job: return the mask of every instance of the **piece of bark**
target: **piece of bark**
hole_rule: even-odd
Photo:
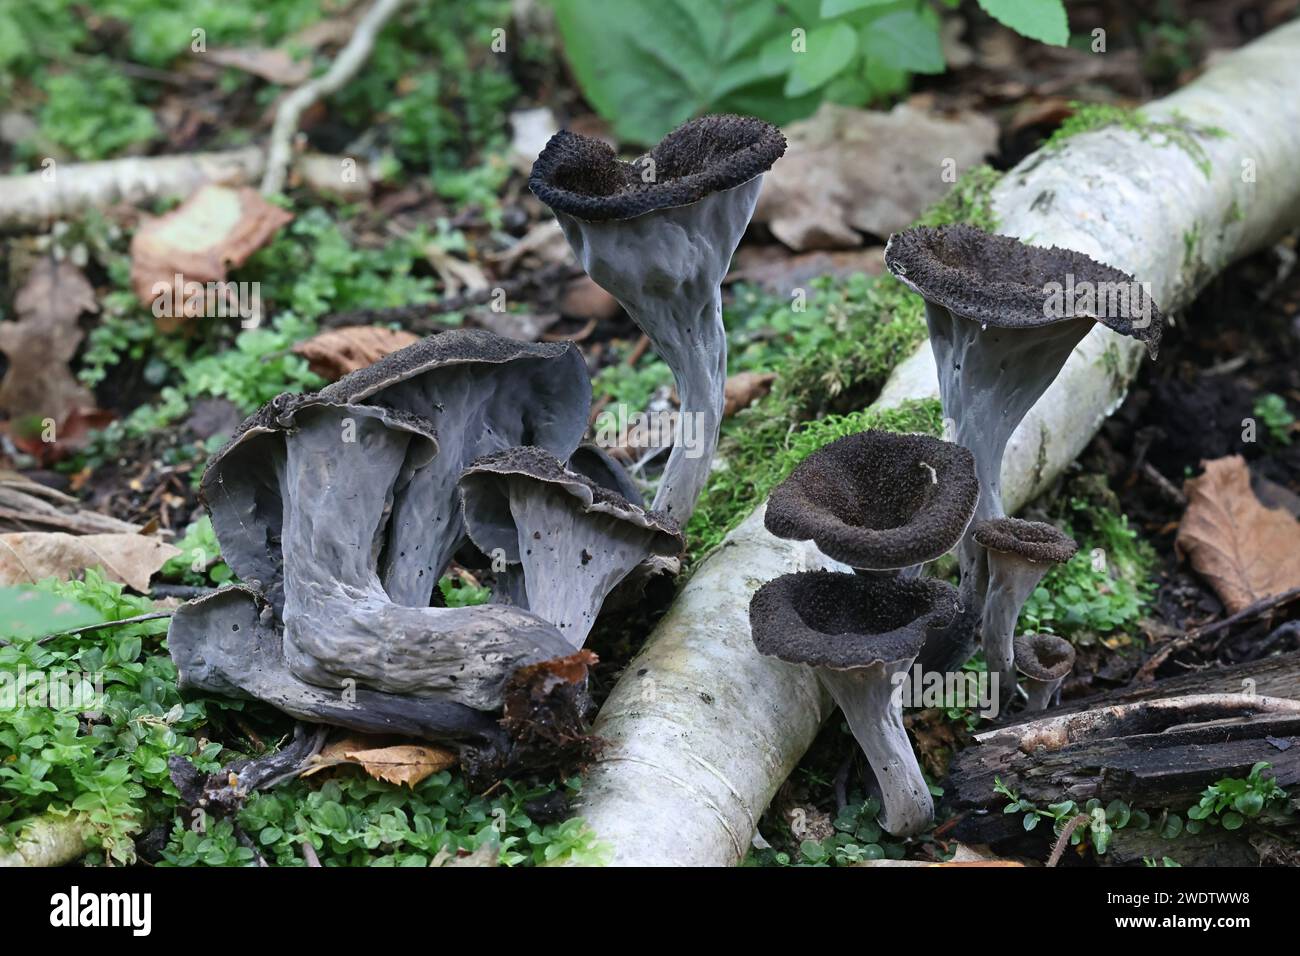
[[[0,868],[13,867],[49,867],[62,866],[76,860],[89,849],[88,837],[92,829],[86,814],[74,813],[66,817],[53,814],[47,814],[27,819],[20,827],[11,851],[0,853]]]
[[[976,744],[955,756],[945,786],[945,803],[966,816],[955,832],[960,840],[993,843],[1011,837],[1020,820],[1002,812],[1007,799],[994,790],[998,781],[1027,801],[1044,806],[1068,799],[1081,805],[1094,798],[1105,804],[1118,799],[1135,808],[1181,810],[1197,802],[1204,789],[1221,778],[1245,776],[1260,760],[1270,763],[1275,781],[1285,789],[1300,781],[1300,701],[1244,695],[1193,695],[1132,703],[1050,717],[977,735]]]

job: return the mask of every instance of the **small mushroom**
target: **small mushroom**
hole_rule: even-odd
[[[767,530],[782,539],[813,540],[823,553],[860,571],[900,571],[911,577],[925,563],[945,554],[960,541],[975,511],[979,495],[972,453],[964,447],[928,436],[871,430],[836,440],[810,455],[771,493],[764,519]]]
[[[1097,322],[1143,342],[1152,358],[1157,354],[1164,320],[1142,285],[1128,275],[1074,250],[1032,247],[1014,238],[994,235],[966,224],[936,228],[916,227],[891,235],[885,251],[886,265],[897,278],[924,298],[944,417],[955,423],[955,441],[974,452],[981,489],[976,521],[1002,517],[1001,470],[1006,445],[1027,413],[1057,376],[1072,351]],[[987,586],[987,563],[968,532],[960,549],[963,598],[977,610]],[[958,647],[950,660],[935,664],[944,670],[961,665],[972,647]],[[1092,300],[1064,301],[1067,294],[1092,290]]]
[[[670,518],[628,502],[625,498],[568,469],[543,449],[523,446],[478,459],[465,471],[460,484],[464,505],[464,522],[471,540],[484,554],[504,554],[508,574],[514,566],[522,572],[522,586],[516,576],[506,588],[520,606],[556,626],[572,648],[581,648],[610,590],[649,555],[668,557],[679,555],[683,542],[680,530]]]
[[[1017,622],[1023,605],[1052,564],[1069,562],[1079,548],[1074,540],[1050,524],[1005,517],[979,522],[973,529],[973,538],[986,551],[989,577],[981,621],[982,642],[989,671],[998,675],[1000,697],[1006,701],[1014,693],[1016,685],[1014,643]]]
[[[842,710],[875,775],[882,802],[882,827],[895,836],[911,836],[922,831],[934,817],[931,795],[903,726],[898,688],[927,639],[957,613],[957,592],[949,583],[933,579],[905,579],[816,571],[783,575],[762,586],[751,600],[749,614],[753,641],[759,652],[787,662],[812,666]]]
[[[684,526],[709,473],[723,411],[726,370],[726,339],[721,316],[721,283],[737,245],[753,213],[763,174],[784,153],[785,141],[778,128],[757,119],[726,115],[700,117],[677,127],[645,156],[623,163],[606,143],[564,130],[554,135],[536,160],[528,183],[535,196],[552,208],[574,252],[592,279],[620,302],[674,373],[680,402],[679,428],[653,506]]]
[[[1022,634],[1015,638],[1014,653],[1017,670],[1024,677],[1028,711],[1043,711],[1048,707],[1074,664],[1076,654],[1072,643],[1058,636],[1049,634]]]

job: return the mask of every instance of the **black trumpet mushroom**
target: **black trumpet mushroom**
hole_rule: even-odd
[[[1016,678],[1014,645],[1017,621],[1024,604],[1053,564],[1068,562],[1078,550],[1077,542],[1050,524],[1004,517],[978,523],[973,530],[973,538],[987,552],[988,584],[982,611],[981,631],[984,651],[989,671],[998,675],[1000,697],[1008,700],[1015,690]]]
[[[1074,647],[1069,641],[1056,635],[1046,634],[1023,634],[1015,637],[1014,650],[1016,667],[1023,678],[1027,699],[1026,710],[1033,712],[1046,710],[1073,666],[1076,654]]]
[[[681,403],[674,444],[652,506],[684,526],[708,476],[723,412],[726,371],[726,339],[721,316],[721,283],[736,247],[752,215],[764,174],[785,151],[785,139],[776,127],[754,118],[715,114],[694,119],[672,131],[648,153],[631,162],[621,162],[611,147],[599,140],[564,131],[554,134],[535,162],[528,184],[533,193],[553,210],[578,259],[594,281],[612,294],[649,338],[655,350],[673,371]]]
[[[961,446],[924,435],[871,430],[838,439],[810,454],[770,495],[764,519],[767,530],[783,539],[812,540],[823,553],[862,572],[889,571],[911,576],[927,562],[942,556],[959,542],[973,517],[980,493],[971,452]]]
[[[1033,247],[1011,237],[994,235],[966,224],[934,228],[916,227],[891,235],[885,253],[886,265],[897,278],[923,297],[944,415],[954,424],[956,441],[974,452],[981,491],[976,521],[1002,517],[1001,470],[1006,445],[1025,416],[1057,376],[1072,351],[1097,323],[1143,342],[1153,359],[1158,351],[1164,319],[1143,286],[1131,276],[1073,250]],[[988,582],[983,554],[968,533],[960,550],[963,596],[977,608]],[[934,662],[941,670],[959,666],[970,654],[976,636],[972,634],[968,645],[954,647],[947,660]]]
[[[582,647],[608,593],[647,556],[676,557],[684,547],[681,531],[672,519],[629,502],[622,496],[565,467],[544,449],[522,446],[477,459],[465,471],[460,481],[465,524],[471,541],[483,552],[504,554],[507,589],[515,603],[558,628],[573,650]]]
[[[555,626],[522,608],[499,604],[459,608],[429,607],[431,590],[463,535],[457,478],[473,456],[532,439],[565,459],[576,449],[587,422],[590,383],[581,356],[573,347],[524,345],[481,332],[448,332],[404,349],[312,396],[281,395],[247,420],[207,467],[202,487],[223,552],[245,587],[180,608],[168,639],[183,686],[254,696],[303,717],[363,729],[406,728],[423,736],[455,738],[483,725],[474,715],[499,709],[512,674],[572,652]],[[238,653],[240,633],[247,641],[247,654]]]
[[[933,818],[933,801],[902,722],[901,685],[923,645],[957,613],[957,592],[950,584],[933,579],[909,579],[816,571],[783,575],[762,586],[752,598],[749,613],[753,641],[758,651],[790,663],[812,666],[839,706],[871,767],[880,792],[883,828],[898,837],[921,833]]]

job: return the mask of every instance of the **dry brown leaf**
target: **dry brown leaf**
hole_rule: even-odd
[[[372,777],[396,784],[404,784],[412,788],[428,776],[455,765],[458,759],[451,751],[426,745],[406,744],[377,749],[350,751],[346,754],[348,759],[360,764]]]
[[[361,766],[370,776],[396,784],[405,784],[412,788],[428,776],[453,766],[458,762],[455,754],[448,750],[423,744],[396,744],[384,746],[375,746],[376,741],[381,738],[359,734],[349,734],[326,745],[312,760],[312,765],[302,776],[309,776],[329,767],[344,765]]]
[[[947,160],[956,176],[968,171],[997,150],[998,125],[986,116],[966,111],[948,119],[901,103],[888,112],[860,110],[826,103],[813,116],[784,130],[790,145],[783,159],[768,172],[753,220],[768,223],[774,235],[793,250],[846,248],[861,245],[863,231],[882,238],[908,225],[951,187],[952,179],[944,176]]]
[[[1178,531],[1175,547],[1178,555],[1187,557],[1195,570],[1210,584],[1232,614],[1263,598],[1300,586],[1300,523],[1286,511],[1264,507],[1251,489],[1250,476],[1243,458],[1236,455],[1205,462],[1203,476],[1185,482],[1184,489],[1189,502]]]
[[[295,59],[286,49],[259,47],[243,48],[222,48],[209,50],[202,55],[208,60],[258,77],[271,83],[286,86],[297,86],[309,78],[313,69],[310,58]]]
[[[34,429],[31,438],[41,441],[42,421],[51,418],[56,424],[55,436],[73,410],[93,408],[93,397],[77,382],[68,366],[83,336],[77,320],[82,313],[99,311],[93,288],[73,262],[46,257],[38,260],[12,302],[17,321],[0,322],[0,349],[8,358],[8,369],[0,386],[0,410],[8,414],[13,424],[10,429],[17,439]]]
[[[178,548],[154,538],[130,534],[96,534],[79,536],[58,532],[26,532],[0,535],[0,586],[34,583],[51,576],[64,580],[71,578],[92,567],[101,567],[109,580],[125,584],[142,594],[148,591],[150,578],[170,558],[181,553]]]
[[[727,276],[727,282],[743,281],[755,284],[771,294],[789,299],[796,290],[803,290],[805,296],[810,294],[815,279],[824,276],[843,278],[856,274],[879,275],[884,271],[884,247],[879,245],[861,249],[833,251],[819,250],[794,255],[778,244],[742,246],[733,258],[731,269]]]
[[[559,311],[566,316],[582,319],[609,320],[620,314],[621,307],[615,297],[598,285],[588,275],[584,274],[568,282],[559,303]]]
[[[726,379],[724,387],[724,418],[733,415],[769,393],[776,377],[775,373],[761,373],[748,371],[735,374]]]
[[[131,244],[133,290],[143,304],[150,305],[161,296],[172,297],[177,274],[185,285],[225,281],[228,268],[242,264],[250,255],[268,242],[277,230],[293,219],[291,214],[265,201],[255,189],[205,184],[176,209],[160,217],[146,219],[136,231]],[[180,317],[168,316],[171,322],[159,322],[165,327],[178,325]],[[184,303],[189,296],[188,289],[175,293]],[[193,309],[182,309],[183,314],[193,314]],[[205,298],[203,308],[209,308]]]
[[[351,372],[369,366],[384,356],[420,341],[420,337],[408,331],[372,326],[345,326],[323,332],[294,346],[293,351],[306,359],[312,371],[331,381]]]

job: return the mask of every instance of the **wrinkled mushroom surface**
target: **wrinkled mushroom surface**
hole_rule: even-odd
[[[340,405],[314,400],[297,405],[287,442],[284,476],[285,516],[283,538],[285,569],[284,646],[287,663],[295,675],[321,686],[336,686],[347,678],[381,691],[446,697],[483,710],[498,706],[505,681],[518,666],[570,652],[558,633],[547,622],[518,609],[495,605],[456,608],[410,607],[392,601],[382,587],[377,571],[384,524],[394,499],[425,455],[409,460],[411,416],[378,406]]]
[[[1073,645],[1067,640],[1056,635],[1035,633],[1016,636],[1014,643],[1014,654],[1016,666],[1023,678],[1027,697],[1027,711],[1044,711],[1073,667],[1076,655]]]
[[[881,570],[908,568],[938,558],[959,542],[974,514],[979,495],[972,454],[961,446],[930,437],[873,430],[839,439],[812,453],[771,493],[764,519],[767,530],[781,538],[813,541],[826,555],[858,569]]]
[[[479,458],[465,472],[461,480],[465,524],[471,541],[486,554],[501,554],[509,566],[518,566],[524,585],[512,584],[508,590],[523,607],[557,627],[572,647],[581,647],[611,589],[648,556],[670,557],[679,554],[684,544],[680,530],[669,518],[631,503],[618,494],[567,468],[540,447],[521,447]]]
[[[882,801],[882,826],[897,837],[920,833],[933,817],[933,802],[902,723],[901,705],[896,689],[933,630],[946,625],[957,613],[957,594],[953,586],[939,580],[875,577],[818,571],[784,575],[760,587],[750,602],[750,625],[756,649],[787,662],[812,665],[843,712],[874,773]]]
[[[300,403],[311,400],[390,407],[425,418],[437,436],[438,453],[396,492],[381,554],[381,580],[393,601],[414,607],[428,607],[437,579],[463,535],[455,483],[463,467],[476,456],[522,443],[537,444],[566,459],[577,447],[586,428],[591,386],[581,353],[569,343],[520,343],[480,330],[455,330],[432,336],[392,354],[310,396],[280,395],[244,422],[206,467],[201,487],[225,559],[240,580],[257,583],[279,613],[283,606],[282,479],[286,422]]]
[[[736,247],[752,215],[761,185],[761,176],[784,151],[786,141],[775,127],[756,119],[731,116],[708,116],[692,120],[670,133],[650,153],[630,163],[620,162],[606,143],[567,132],[556,133],[536,161],[529,183],[534,194],[552,207],[570,245],[589,276],[621,303],[674,373],[682,418],[652,507],[685,525],[707,478],[723,413],[726,370],[726,338],[722,323],[720,286]]]
[[[260,700],[304,721],[332,724],[361,732],[402,734],[429,740],[494,740],[501,735],[493,715],[450,700],[392,695],[359,688],[322,688],[296,677],[288,668],[270,608],[259,593],[241,585],[232,585],[184,604],[173,614],[168,633],[168,647],[177,667],[179,687],[217,695]]]
[[[979,522],[973,529],[973,538],[987,553],[988,584],[982,611],[981,635],[989,672],[998,674],[1000,695],[1008,699],[1016,687],[1014,643],[1017,622],[1023,605],[1052,565],[1069,561],[1079,549],[1074,540],[1050,524],[1005,517]]]

